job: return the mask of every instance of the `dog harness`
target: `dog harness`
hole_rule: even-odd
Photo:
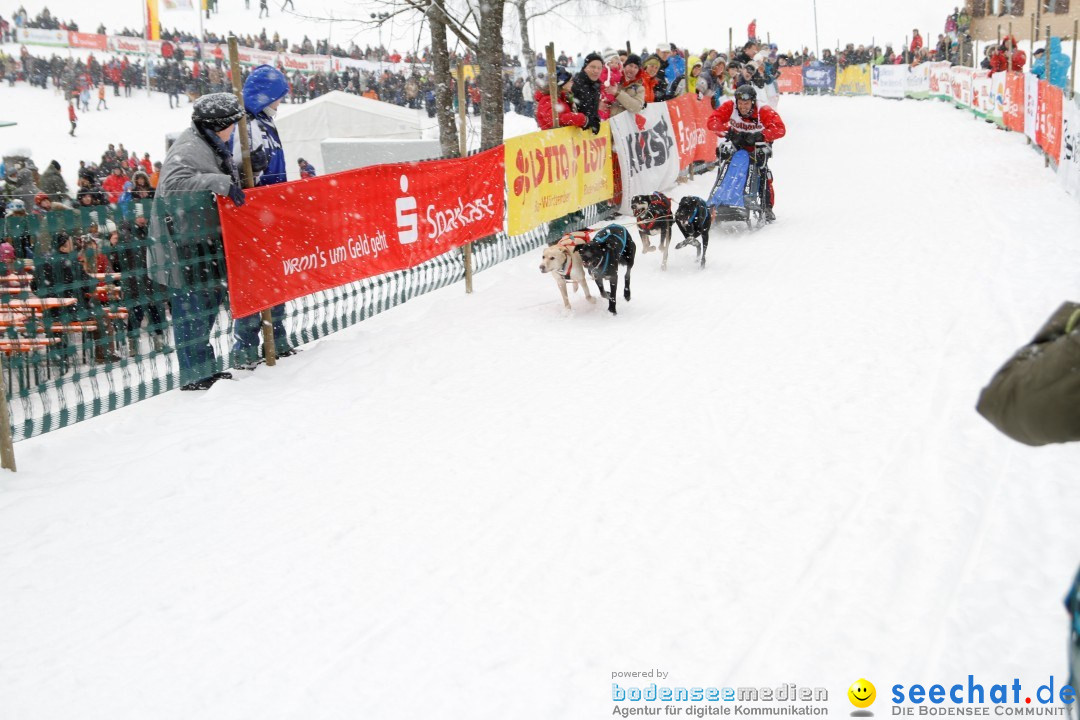
[[[693,207],[693,212],[685,223],[685,227],[683,227],[683,223],[678,223],[682,231],[689,236],[696,237],[702,234],[696,227],[695,222],[698,215],[702,208],[701,203],[695,203]]]
[[[572,261],[573,257],[571,253],[567,253],[567,258],[564,269],[559,272],[565,278],[563,279],[569,280],[571,279]]]
[[[647,233],[651,233],[655,228],[658,220],[671,217],[671,212],[670,199],[658,192],[654,192],[648,204],[648,209],[654,213],[646,220],[638,219],[638,225],[641,230]]]
[[[586,244],[592,241],[592,233],[588,229],[580,231],[575,231],[563,236],[555,246],[567,250],[567,260],[564,268],[560,273],[567,280],[571,279],[571,275],[573,255],[578,244],[574,241],[581,238]]]
[[[605,247],[603,267],[598,270],[598,275],[604,275],[610,263],[612,254],[610,248]],[[602,242],[601,237],[603,234],[606,241],[606,236],[614,236],[616,233],[608,228],[604,228],[597,233],[593,238],[593,242]],[[618,226],[622,233],[619,239],[621,246],[619,252],[620,255],[625,252],[628,234],[625,228]]]

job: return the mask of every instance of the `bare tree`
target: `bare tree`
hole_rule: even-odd
[[[481,149],[484,150],[496,147],[503,143],[504,107],[504,83],[503,78],[504,56],[503,27],[505,0],[481,0],[480,15],[480,39],[477,45],[477,59],[479,68],[481,100]]]
[[[559,10],[567,6],[572,6],[581,11],[592,9],[601,9],[618,13],[636,14],[640,17],[645,7],[644,0],[512,0],[518,15],[518,24],[522,46],[522,54],[530,84],[535,89],[539,88],[536,76],[536,60],[528,29],[528,23],[536,18],[551,14],[558,14]]]
[[[433,2],[427,12],[431,38],[432,66],[435,84],[436,106],[436,115],[438,119],[440,142],[443,157],[450,158],[460,155],[456,118],[453,108],[453,88],[451,81],[450,60],[447,39],[446,17],[440,5]]]

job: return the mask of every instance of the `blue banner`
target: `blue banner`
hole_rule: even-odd
[[[826,65],[819,62],[815,62],[803,68],[803,72],[804,88],[832,89],[836,87],[836,67],[831,65]]]

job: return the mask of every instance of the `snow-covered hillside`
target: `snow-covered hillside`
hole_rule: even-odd
[[[76,137],[70,137],[66,101],[51,89],[32,88],[20,82],[14,88],[0,82],[0,120],[15,121],[17,125],[0,129],[0,153],[6,154],[15,149],[29,149],[36,164],[43,170],[51,160],[57,160],[70,187],[75,187],[79,160],[99,162],[108,144],[123,144],[128,151],[149,152],[154,161],[165,160],[166,135],[181,131],[190,124],[191,106],[185,97],[180,108],[170,109],[167,96],[162,93],[133,92],[131,97],[114,97],[110,88],[107,98],[108,110],[96,110],[97,96],[92,97],[90,112],[80,112]],[[534,131],[537,127],[532,119],[512,113],[506,115],[505,136],[511,137]],[[470,147],[479,147],[480,125],[478,116],[469,115],[467,124]],[[418,111],[423,123],[424,137],[438,138],[437,122]],[[281,106],[280,116],[284,118],[302,106],[287,103]],[[0,45],[5,52],[16,53],[18,45]],[[366,129],[357,126],[354,136],[363,137]],[[319,159],[311,157],[319,172],[323,170]],[[51,50],[38,49],[46,58]]]
[[[835,712],[848,713],[844,691],[859,676],[878,684],[965,680],[1041,682],[1064,675],[1065,617],[1060,600],[1077,566],[1076,448],[1027,449],[998,435],[973,409],[981,385],[1064,298],[1076,295],[1079,209],[1019,136],[1000,132],[942,104],[791,96],[779,107],[790,129],[775,158],[779,223],[753,235],[714,233],[707,270],[696,269],[689,249],[675,252],[665,274],[655,254],[637,256],[632,298],[614,318],[575,295],[573,313],[564,313],[552,280],[537,272],[538,252],[480,274],[471,297],[459,285],[413,300],[280,363],[200,393],[173,393],[17,445],[20,474],[0,476],[0,708],[14,718],[586,718],[611,716],[611,672],[662,667],[673,684],[826,686]],[[712,178],[702,178],[675,193],[705,194]]]

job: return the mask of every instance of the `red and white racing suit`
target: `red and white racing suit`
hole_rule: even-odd
[[[786,128],[779,114],[769,106],[758,107],[755,102],[752,115],[743,116],[739,113],[734,100],[728,100],[711,115],[707,123],[708,128],[722,137],[730,130],[746,133],[761,132],[766,142],[771,145],[774,141],[783,137],[786,133]],[[775,196],[772,179],[768,178],[769,206],[775,208]],[[753,158],[754,146],[750,145],[739,148],[749,151]]]

